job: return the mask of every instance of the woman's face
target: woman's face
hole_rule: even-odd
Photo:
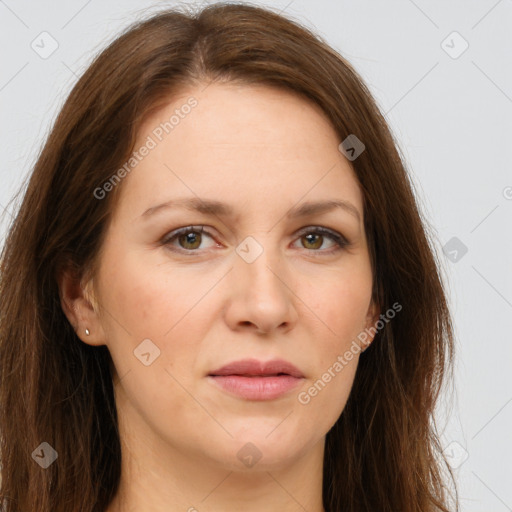
[[[94,291],[101,309],[84,342],[107,345],[116,368],[116,396],[120,425],[133,434],[131,443],[139,443],[159,454],[177,454],[238,470],[255,464],[255,468],[268,469],[291,463],[318,446],[343,411],[356,372],[359,351],[348,361],[344,356],[360,333],[377,319],[371,302],[372,274],[363,223],[362,195],[350,164],[337,148],[341,142],[319,108],[292,94],[263,86],[215,84],[189,88],[144,123],[134,147],[139,156],[125,167],[120,201],[108,229]],[[248,358],[264,363],[278,358],[296,366],[301,376],[250,377],[257,372],[249,367],[231,369],[231,377],[211,377],[219,367]],[[300,209],[306,205],[336,201],[341,207]],[[292,372],[284,367],[268,366],[269,373]],[[213,210],[195,208],[215,202]]]

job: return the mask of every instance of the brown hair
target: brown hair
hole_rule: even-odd
[[[1,490],[4,511],[72,512],[105,510],[118,489],[121,455],[112,379],[112,360],[106,346],[94,347],[81,342],[62,310],[57,282],[63,268],[72,268],[82,283],[95,274],[108,221],[118,199],[122,183],[100,202],[93,191],[109,180],[131,153],[140,124],[182,86],[219,81],[269,85],[293,91],[321,106],[341,141],[353,133],[365,144],[365,150],[352,164],[364,195],[364,217],[374,275],[374,298],[383,312],[398,302],[403,310],[379,332],[361,358],[347,406],[326,437],[323,483],[323,503],[328,512],[421,512],[450,510],[444,472],[455,480],[443,455],[433,417],[435,404],[453,362],[453,331],[441,276],[427,225],[420,214],[406,169],[389,128],[364,83],[350,65],[326,43],[299,24],[271,11],[247,4],[213,4],[196,13],[170,9],[133,24],[95,59],[70,93],[35,164],[23,200],[10,229],[2,253],[0,292],[0,422],[3,475]],[[33,461],[32,452],[44,441],[58,452],[58,459],[45,470]]]

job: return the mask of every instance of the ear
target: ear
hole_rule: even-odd
[[[99,304],[95,298],[92,278],[87,280],[83,277],[81,278],[71,266],[66,266],[59,271],[57,278],[59,290],[60,300],[63,311],[79,337],[84,343],[95,346],[105,345],[106,337],[100,320],[99,311]],[[89,332],[89,335],[86,334],[86,328]]]
[[[372,326],[375,326],[376,323],[379,319],[380,312],[380,308],[378,304],[372,299],[372,300],[368,309],[368,310],[366,318],[366,323],[365,327],[368,328]]]
[[[375,325],[379,319],[380,313],[380,306],[372,299],[369,306],[367,314],[365,323],[364,330],[365,335],[363,336],[364,342],[362,342],[362,353],[366,350],[373,341],[376,334],[376,329]]]

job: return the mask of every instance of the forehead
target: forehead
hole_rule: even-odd
[[[334,129],[320,107],[294,93],[267,86],[211,83],[183,89],[144,121],[139,130],[134,150],[149,147],[123,183],[125,203],[132,205],[132,213],[172,196],[194,195],[202,197],[232,198],[230,202],[242,205],[261,200],[260,206],[314,198],[328,195],[350,200],[361,207],[362,198],[357,179],[350,164],[338,149],[340,142]]]

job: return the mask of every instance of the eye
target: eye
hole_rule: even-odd
[[[332,254],[346,247],[350,244],[344,236],[337,232],[329,229],[317,226],[305,228],[298,234],[304,248],[311,252],[317,252],[319,255]],[[213,236],[204,230],[204,226],[190,226],[178,229],[172,232],[161,241],[162,245],[170,246],[171,249],[187,254],[197,253],[204,236],[213,240]],[[326,250],[319,250],[324,244],[326,238],[334,242],[330,249]],[[209,247],[219,246],[219,244],[215,243]],[[173,245],[174,242],[178,242],[179,246]]]
[[[349,243],[345,237],[339,233],[323,227],[309,227],[299,233],[300,237],[299,240],[301,240],[306,249],[323,254],[332,254],[348,246]],[[330,238],[334,243],[334,248],[327,250],[318,250],[323,244],[325,238]],[[309,244],[309,247],[305,246]]]
[[[202,240],[205,235],[210,238],[213,238],[209,233],[205,231],[203,226],[189,226],[187,227],[178,229],[172,232],[162,240],[162,244],[167,245],[173,245],[170,243],[175,240],[181,245],[176,249],[191,252],[197,252],[196,250],[201,244]]]

